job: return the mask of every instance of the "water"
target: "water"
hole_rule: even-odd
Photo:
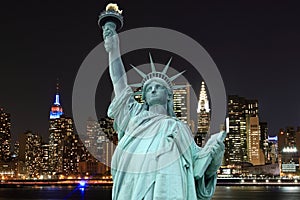
[[[67,200],[111,200],[111,187],[91,187],[87,188],[83,191],[78,188],[72,187],[52,187],[34,187],[12,188],[0,188],[0,200]],[[270,199],[275,200],[279,199],[290,200],[300,200],[300,187],[288,186],[278,186],[274,187],[268,186],[218,186],[214,195],[213,200],[248,200],[252,199],[259,200],[263,200]]]

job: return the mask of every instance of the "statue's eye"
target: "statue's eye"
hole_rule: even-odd
[[[146,93],[147,92],[151,91],[151,87],[149,87],[146,89]]]

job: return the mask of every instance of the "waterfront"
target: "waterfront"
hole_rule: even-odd
[[[20,188],[0,188],[0,200],[41,200],[45,199],[50,200],[98,200],[111,200],[111,186],[94,186],[86,188],[84,191],[78,188],[69,186],[27,186]],[[213,200],[239,199],[246,200],[251,199],[260,200],[271,199],[275,200],[279,199],[294,200],[300,200],[300,186],[217,186],[217,188]]]

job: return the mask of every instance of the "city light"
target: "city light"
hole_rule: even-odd
[[[282,151],[285,153],[294,153],[298,151],[296,147],[284,147]]]
[[[81,188],[85,188],[86,186],[86,181],[83,181],[83,180],[79,182],[79,187]]]

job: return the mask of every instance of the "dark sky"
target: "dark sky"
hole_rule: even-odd
[[[260,120],[268,122],[271,135],[275,135],[279,128],[290,125],[295,126],[300,125],[300,95],[299,91],[300,59],[300,6],[290,1],[165,1],[151,1],[116,1],[123,10],[124,24],[123,30],[128,30],[134,28],[151,26],[169,28],[179,31],[191,37],[200,43],[211,56],[217,65],[223,78],[227,94],[235,94],[259,101]],[[46,138],[48,137],[48,122],[49,110],[54,98],[56,79],[60,78],[61,90],[61,100],[66,115],[72,116],[72,90],[77,71],[84,59],[92,49],[102,41],[102,33],[97,24],[98,15],[105,7],[108,1],[91,0],[87,1],[60,1],[56,0],[48,1],[30,0],[26,1],[8,1],[1,3],[0,12],[1,29],[0,46],[1,85],[0,106],[11,114],[13,139],[28,129],[38,132]],[[105,107],[99,110],[98,116],[105,116]],[[108,100],[104,100],[100,104],[105,106]]]

